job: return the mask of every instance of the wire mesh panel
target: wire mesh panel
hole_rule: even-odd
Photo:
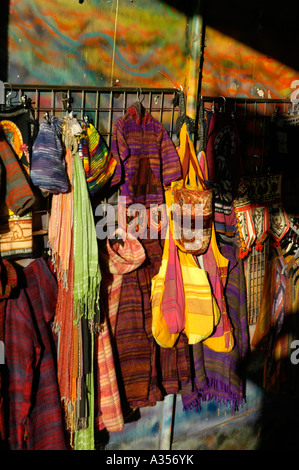
[[[118,118],[125,114],[129,106],[138,100],[140,100],[146,109],[158,120],[162,123],[173,140],[177,138],[175,134],[175,125],[178,114],[178,110],[172,103],[175,93],[175,89],[169,88],[162,89],[148,88],[144,89],[136,88],[106,87],[89,87],[83,88],[72,86],[73,87],[37,85],[12,85],[6,88],[7,104],[14,104],[21,103],[24,96],[30,101],[35,112],[36,119],[40,122],[44,119],[45,113],[59,117],[64,117],[66,113],[72,111],[75,117],[80,121],[87,117],[89,121],[94,125],[106,142],[110,147],[113,129],[113,125]]]
[[[262,295],[264,279],[267,263],[269,248],[268,240],[266,241],[262,252],[257,251],[254,246],[244,263],[246,283],[247,295],[247,308],[248,322],[250,325],[256,323],[260,308],[262,299]]]
[[[176,121],[180,111],[172,103],[176,90],[171,88],[160,89],[150,88],[142,89],[138,88],[106,87],[89,87],[33,85],[12,85],[6,84],[6,105],[13,105],[21,103],[25,96],[31,103],[35,113],[35,118],[40,122],[44,119],[45,113],[63,118],[66,113],[72,111],[74,115],[79,121],[88,120],[93,123],[110,148],[114,122],[125,113],[128,107],[139,99],[146,109],[158,120],[163,124],[172,139],[176,143],[178,139],[176,132]],[[245,174],[252,175],[268,171],[271,167],[271,122],[277,113],[283,114],[288,112],[290,105],[290,100],[211,97],[202,97],[198,107],[207,114],[217,111],[223,112],[237,120],[237,127],[240,134],[243,169]],[[264,250],[260,253],[253,248],[245,262],[245,272],[248,298],[248,318],[249,324],[255,323],[259,311],[268,250],[268,244],[265,244]],[[117,205],[117,195],[113,194],[106,198],[104,202]],[[198,141],[203,134],[199,131],[195,144],[204,149],[202,142]],[[203,124],[199,119],[199,126]]]

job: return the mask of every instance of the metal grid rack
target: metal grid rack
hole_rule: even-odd
[[[177,140],[175,126],[179,111],[172,103],[176,90],[172,88],[159,89],[153,88],[146,88],[98,87],[91,87],[32,85],[6,85],[7,104],[14,104],[21,103],[25,95],[30,100],[35,113],[35,117],[39,122],[43,120],[45,112],[62,118],[67,111],[72,110],[77,119],[82,120],[87,116],[110,147],[114,121],[125,113],[128,107],[139,98],[155,118],[161,121],[173,140]],[[216,110],[232,114],[241,126],[242,152],[244,171],[248,174],[265,171],[269,163],[269,126],[274,115],[278,112],[285,114],[289,112],[290,106],[290,101],[281,99],[267,99],[210,97],[206,96],[201,98],[198,104],[198,114],[196,121],[200,120],[200,111],[207,113]],[[244,265],[247,286],[248,318],[249,324],[254,324],[257,318],[260,305],[264,275],[267,261],[268,245],[266,244],[263,252],[258,252],[253,248]],[[194,136],[195,145],[200,144],[200,132],[198,136]]]
[[[155,118],[162,122],[171,137],[175,140],[175,124],[178,114],[178,110],[171,104],[175,94],[175,88],[126,88],[114,86],[112,87],[90,87],[33,85],[10,85],[6,84],[6,98],[7,104],[12,103],[12,104],[21,103],[24,96],[30,101],[35,112],[36,119],[40,122],[44,117],[45,113],[59,117],[63,117],[67,111],[72,111],[78,120],[82,120],[87,116],[106,141],[108,147],[110,146],[113,127],[114,122],[125,113],[128,107],[138,99],[142,102],[145,108],[148,109]]]

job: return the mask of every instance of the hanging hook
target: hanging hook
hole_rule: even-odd
[[[11,101],[12,100],[8,98],[12,95],[13,88],[11,84],[7,82],[4,82],[4,85],[8,85],[10,87],[10,91],[6,96],[6,105],[10,105]]]
[[[223,99],[223,103],[220,107],[220,111],[219,109],[220,112],[225,112],[226,98],[223,96],[221,96],[219,97]]]
[[[140,101],[140,103],[142,103],[145,97],[140,86],[139,88],[138,86],[139,90],[137,93],[137,97],[138,101]],[[140,99],[140,95],[143,95],[143,97],[144,98]]]

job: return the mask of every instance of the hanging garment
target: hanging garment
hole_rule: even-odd
[[[117,120],[114,126],[111,148],[112,157],[116,159],[117,163],[116,169],[111,181],[111,186],[121,183],[121,195],[126,197],[126,204],[143,204],[147,209],[152,204],[164,204],[164,196],[163,185],[168,186],[173,181],[181,177],[181,167],[176,150],[164,126],[145,110],[141,104],[136,103],[129,107],[125,115]]]
[[[0,125],[4,132],[7,140],[15,152],[27,174],[30,174],[30,166],[32,151],[32,146],[38,132],[38,121],[34,117],[32,108],[25,108],[23,104],[19,106],[15,106],[11,108],[2,110],[0,112]]]
[[[203,255],[203,264],[209,278],[212,292],[220,312],[220,317],[214,331],[208,338],[204,340],[204,345],[217,352],[230,352],[233,348],[235,344],[232,324],[228,314],[227,303],[225,295],[225,291],[227,279],[227,273],[229,264],[229,260],[223,255],[219,249],[215,235],[215,231],[213,231],[211,242],[208,252]]]
[[[74,260],[74,281],[73,285],[74,305],[74,322],[82,316],[87,318],[92,321],[98,308],[100,283],[101,279],[98,257],[98,247],[93,214],[89,196],[82,162],[78,154],[74,154],[74,160],[73,183],[73,238]]]
[[[133,408],[148,406],[152,406],[165,395],[178,393],[180,381],[186,381],[190,376],[190,367],[185,335],[180,335],[177,343],[171,348],[159,348],[152,334],[152,311],[150,299],[151,293],[151,281],[158,272],[160,268],[163,249],[160,241],[149,237],[141,241],[147,256],[145,262],[136,270],[123,276],[117,320],[115,341],[120,367],[120,374],[125,392],[123,399]]]
[[[168,227],[164,244],[161,266],[157,275],[153,277],[151,288],[152,326],[152,332],[156,342],[162,347],[173,347],[185,326],[185,295],[181,267],[177,248],[173,241],[171,233]],[[170,197],[170,192],[166,191],[166,199]]]
[[[63,421],[56,371],[55,346],[50,324],[54,316],[57,297],[57,286],[56,281],[46,262],[43,258],[38,258],[21,271],[18,272],[18,291],[7,303],[5,323],[5,349],[9,381],[9,434],[8,441],[11,450],[66,450]]]
[[[32,216],[30,211],[35,201],[35,197],[19,161],[13,150],[8,143],[2,132],[0,132],[0,156],[1,162],[0,171],[1,181],[0,190],[2,195],[1,200],[0,214],[1,220],[0,247],[1,257],[7,259],[15,257],[30,257],[33,251],[32,242]]]
[[[208,165],[209,182],[213,188],[215,195],[215,211],[214,213],[216,230],[231,237],[236,231],[236,220],[233,208],[233,199],[236,193],[239,181],[243,172],[241,154],[241,143],[235,119],[222,112],[216,112],[211,115],[209,122],[206,144],[206,153]]]
[[[0,340],[4,346],[5,332],[5,317],[6,307],[7,301],[14,289],[17,285],[17,275],[16,271],[14,267],[10,262],[6,260],[2,260],[0,263],[0,279],[1,277],[0,290]],[[5,379],[8,380],[7,376],[5,376],[5,367],[3,363],[0,363],[0,447],[4,446],[7,447],[7,438],[6,434],[5,415],[4,405],[6,402],[5,392],[5,388],[3,385]],[[5,349],[0,351],[4,353]]]
[[[282,181],[282,174],[272,174],[268,175],[258,175],[250,177],[243,177],[239,187],[239,194],[234,200],[234,206],[239,228],[239,233],[241,240],[240,257],[246,257],[255,241],[258,252],[262,250],[265,239],[269,236],[273,239],[276,244],[280,242],[289,229],[289,224],[287,216],[283,206],[281,189]]]
[[[79,154],[84,166],[87,184],[89,192],[92,195],[99,191],[109,180],[113,175],[117,163],[115,159],[112,158],[104,141],[96,129],[92,124],[88,124],[82,131],[82,132],[78,138],[79,148]]]
[[[298,366],[291,361],[292,347],[292,341],[298,339],[299,326],[298,323],[298,284],[292,274],[293,267],[296,265],[297,261],[293,255],[288,255],[284,256],[281,249],[277,249],[277,254],[273,256],[265,273],[260,311],[258,317],[254,334],[251,343],[252,347],[261,352],[264,358],[264,367],[263,386],[267,392],[278,394],[285,394],[289,393],[298,395],[299,387],[299,383]]]
[[[96,424],[99,430],[105,428],[109,431],[120,431],[124,425],[124,421],[121,406],[114,359],[113,350],[115,347],[115,331],[122,279],[124,274],[137,269],[145,260],[145,253],[141,244],[136,238],[129,234],[126,235],[122,230],[118,229],[113,236],[116,234],[121,238],[122,242],[111,245],[108,238],[105,244],[105,249],[99,251],[102,275],[101,292],[101,311],[103,319],[101,325],[102,329],[96,337],[96,348],[97,366],[96,371],[97,377],[96,381],[97,385],[96,389]]]
[[[182,168],[183,176],[182,180],[171,182],[171,191],[170,204],[180,208],[174,211],[169,219],[170,228],[175,243],[181,251],[194,254],[201,254],[205,252],[210,242],[211,237],[213,213],[213,190],[206,187],[200,167],[197,160],[193,144],[189,136],[186,124],[183,124],[180,135],[180,147],[178,151]],[[197,211],[198,207],[202,211]]]
[[[200,288],[196,289],[198,300],[202,299],[202,307],[194,308],[199,312],[205,312],[204,318],[194,315],[193,317],[196,321],[198,326],[203,325],[206,334],[198,336],[194,334],[192,341],[204,340],[206,345],[217,351],[228,351],[232,349],[234,344],[232,327],[229,319],[223,294],[223,290],[225,286],[228,266],[228,261],[220,252],[217,244],[214,221],[212,221],[209,232],[210,232],[208,248],[210,259],[212,255],[217,270],[219,286],[215,283],[212,285],[213,291],[211,289],[207,276],[213,265],[206,264],[207,274],[202,269],[200,273],[201,277]],[[205,154],[201,151],[201,158],[197,167],[197,172],[200,176],[198,180],[198,188],[202,190],[206,188],[205,180],[209,178],[208,166]],[[196,264],[194,260],[180,252],[181,264],[189,267],[193,266],[190,272],[195,271],[192,277],[191,284],[193,279],[199,276],[199,271],[195,269]],[[181,144],[188,143],[190,153],[196,158],[193,144],[188,134],[187,128],[184,124],[181,131]],[[181,162],[183,162],[184,156],[184,149],[181,147],[179,151]],[[189,328],[188,322],[186,322],[186,333],[190,340],[188,332]],[[202,255],[203,259],[206,259],[207,249]],[[221,301],[217,292],[217,287],[220,289]],[[218,305],[215,300],[214,291],[218,298]],[[212,275],[215,282],[215,273],[211,272]],[[212,300],[212,305],[206,302]],[[202,227],[205,228],[204,222]]]
[[[218,352],[214,351],[205,345],[203,341],[192,346],[193,368],[194,372],[193,381],[183,384],[181,390],[183,406],[184,410],[189,410],[195,408],[200,410],[202,402],[211,401],[228,405],[234,410],[243,404],[245,396],[246,370],[245,363],[249,350],[249,337],[247,317],[246,284],[242,261],[238,258],[236,246],[224,245],[221,248],[221,252],[225,258],[229,260],[229,266],[225,291],[228,313],[230,319],[233,327],[235,344],[233,349],[228,352]]]
[[[52,261],[55,267],[55,271],[58,281],[62,281],[65,288],[67,288],[68,271],[70,264],[70,258],[72,241],[73,219],[73,172],[74,162],[71,150],[67,148],[65,155],[65,160],[67,167],[67,172],[68,178],[71,183],[71,188],[69,192],[65,193],[54,194],[52,195],[50,216],[48,230],[48,246],[50,250]]]
[[[160,237],[152,238],[148,229],[141,241],[146,254],[146,261],[136,270],[123,276],[116,327],[115,340],[119,362],[121,380],[124,388],[124,399],[133,407],[153,405],[167,393],[177,393],[179,386],[179,379],[189,376],[188,359],[186,352],[186,345],[182,338],[174,348],[159,348],[152,335],[151,288],[151,280],[158,272],[162,261],[163,241]],[[168,186],[174,180],[180,178],[181,170],[179,158],[174,146],[163,125],[146,112],[140,103],[134,103],[125,115],[117,120],[114,126],[111,153],[118,163],[110,185],[120,184],[121,196],[125,196],[127,205],[141,203],[149,210],[151,204],[164,204],[164,193],[163,186]]]
[[[67,192],[69,189],[69,183],[66,170],[64,156],[64,151],[61,140],[61,135],[62,131],[61,127],[63,121],[52,115],[50,123],[45,120],[40,125],[38,134],[33,145],[30,174],[33,185],[43,190],[54,194]]]

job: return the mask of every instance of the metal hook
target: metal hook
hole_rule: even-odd
[[[11,99],[7,99],[12,95],[13,88],[11,84],[7,82],[4,82],[4,85],[8,85],[10,87],[10,91],[6,96],[6,105],[10,105]]]
[[[140,100],[140,103],[142,103],[145,97],[144,95],[141,88],[139,87],[138,86],[139,90],[137,93],[137,98],[139,102]],[[140,95],[142,95],[143,94],[143,97],[141,101],[140,99]]]
[[[224,102],[223,105],[220,106],[220,112],[222,112],[222,107],[225,113],[226,98],[224,96],[220,96],[220,98],[222,98]]]

